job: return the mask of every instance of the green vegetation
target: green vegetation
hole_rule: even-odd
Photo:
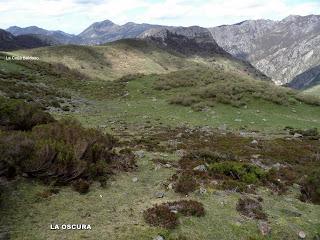
[[[255,184],[263,178],[265,174],[263,170],[259,167],[243,163],[233,162],[223,162],[219,163],[214,163],[209,166],[210,173],[213,175],[221,175],[229,177],[234,180],[248,184]]]
[[[114,150],[117,143],[114,137],[108,134],[104,134],[94,129],[85,129],[76,120],[67,120],[53,121],[52,117],[35,106],[28,105],[20,101],[4,99],[1,102],[1,118],[0,125],[15,130],[32,130],[28,132],[22,131],[2,131],[0,137],[0,156],[1,175],[11,179],[18,175],[26,174],[30,177],[36,178],[48,183],[61,185],[77,180],[75,184],[75,189],[82,193],[87,192],[89,187],[89,183],[81,179],[105,181],[115,167],[118,170],[128,170],[134,167],[135,163],[133,153],[127,150],[118,155]]]
[[[135,239],[152,239],[159,234],[170,240],[235,239],[296,239],[299,231],[303,230],[311,240],[319,233],[319,152],[320,113],[317,98],[308,97],[290,89],[276,87],[267,81],[263,81],[243,63],[223,58],[208,59],[200,58],[187,58],[136,40],[124,40],[96,47],[67,46],[36,49],[12,53],[40,56],[41,61],[35,62],[1,61],[0,66],[0,107],[1,130],[0,135],[0,174],[8,178],[8,182],[1,186],[0,225],[7,226],[12,239],[57,239],[63,237],[69,239],[97,239],[107,235],[110,240]],[[70,223],[92,224],[92,231],[50,231],[50,223]],[[262,237],[257,226],[258,221],[267,219],[272,230],[269,237]],[[39,117],[48,115],[48,111],[56,120]],[[162,197],[155,197],[160,192]]]
[[[47,123],[55,121],[49,114],[45,112],[38,106],[34,104],[27,104],[20,100],[10,100],[6,98],[0,96],[0,127],[8,129],[19,130],[29,130],[33,127],[37,125]]]

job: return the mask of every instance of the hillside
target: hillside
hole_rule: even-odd
[[[155,42],[138,39],[128,39],[114,42],[99,46],[78,46],[74,45],[66,46],[57,46],[46,48],[42,48],[16,52],[13,54],[31,54],[39,57],[42,61],[58,63],[62,63],[72,69],[74,69],[92,78],[96,78],[106,80],[113,80],[127,74],[138,73],[150,74],[151,73],[164,73],[181,69],[186,69],[198,66],[206,66],[210,68],[220,67],[236,71],[244,75],[251,75],[255,78],[260,79],[268,79],[248,63],[243,61],[238,60],[228,55],[213,42],[212,52],[207,54],[207,56],[201,56],[201,48],[197,48],[191,55],[186,53],[190,47],[188,44],[184,45],[180,45],[180,49],[176,50],[175,46],[165,48]]]
[[[320,213],[319,175],[320,98],[289,88],[276,86],[272,81],[246,61],[237,59],[220,48],[207,30],[198,27],[170,30],[153,30],[139,39],[124,39],[98,46],[52,46],[0,54],[0,235],[13,240],[28,239],[74,239],[147,240],[152,239],[163,240],[297,239],[303,234],[311,239],[319,237]],[[49,225],[58,223],[87,224],[92,226],[91,230],[71,231],[51,230]],[[40,61],[4,61],[9,54],[37,56]]]
[[[227,51],[236,56],[249,61],[258,69],[274,80],[278,84],[285,84],[291,81],[298,75],[319,64],[320,22],[320,16],[316,15],[308,16],[290,16],[280,21],[262,20],[252,20],[246,21],[233,25],[227,25],[211,28],[209,29],[217,43]],[[306,82],[310,81],[308,78]]]
[[[0,61],[0,83],[5,96],[43,104],[56,119],[72,117],[81,122],[85,129],[78,122],[59,121],[37,126],[27,132],[17,131],[0,133],[0,173],[9,174],[8,159],[14,159],[17,169],[28,172],[1,186],[0,225],[5,227],[0,233],[13,239],[55,239],[64,236],[70,239],[95,239],[106,235],[110,240],[138,239],[151,239],[160,235],[167,239],[185,239],[189,240],[242,238],[253,239],[265,238],[261,232],[260,224],[266,225],[273,230],[268,234],[271,239],[296,239],[300,230],[312,238],[318,233],[320,207],[317,203],[316,182],[311,182],[319,176],[314,170],[320,168],[316,158],[319,151],[318,136],[314,128],[320,128],[319,101],[303,96],[298,92],[276,86],[269,81],[260,81],[229,66],[223,61],[214,68],[204,64],[187,69],[162,73],[130,75],[111,81],[89,78],[60,65],[42,62],[20,62]],[[6,104],[7,99],[1,102],[0,111],[5,111],[0,118],[0,123],[9,126],[18,123],[8,121],[6,117],[25,124],[34,119],[42,120],[30,116],[28,111],[15,111],[15,104]],[[53,222],[84,222],[93,226],[92,231],[54,231],[47,227]],[[169,211],[170,221],[157,210],[156,203],[166,214],[166,204],[179,207],[177,215]],[[97,58],[89,49],[101,49],[94,47],[82,48],[81,56]],[[82,188],[78,187],[77,182],[67,183],[68,179],[79,177],[78,173],[83,173]],[[253,214],[239,207],[247,202],[256,206]],[[120,156],[135,152],[135,165]],[[129,42],[131,47],[143,44],[143,52],[150,54],[142,41]],[[127,41],[113,44],[131,51]],[[49,185],[54,180],[62,181],[64,185]],[[68,48],[54,47],[68,54]],[[30,150],[31,161],[23,153]],[[152,220],[154,210],[160,220]],[[110,158],[114,161],[102,162],[101,158]],[[293,135],[296,131],[303,134],[298,138]],[[102,136],[96,129],[109,133]],[[110,164],[116,172],[110,174]],[[201,172],[200,165],[205,166],[205,172]],[[113,140],[112,136],[119,139],[118,144]],[[51,100],[58,100],[59,107]],[[56,169],[54,173],[47,166]],[[311,177],[304,180],[305,174]],[[89,172],[84,167],[91,167]],[[88,162],[93,165],[83,165]]]
[[[315,86],[319,84],[320,84],[320,66],[316,66],[296,76],[292,81],[288,83],[288,86],[297,89],[307,89]]]
[[[0,51],[10,51],[20,49],[27,49],[41,47],[52,45],[56,44],[55,43],[52,39],[48,38],[43,38],[42,36],[34,35],[27,35],[15,36],[10,33],[0,29]]]
[[[97,45],[122,39],[135,38],[144,32],[150,29],[155,29],[163,27],[159,25],[143,24],[138,24],[131,22],[129,22],[123,25],[118,25],[108,20],[104,20],[106,21],[98,22],[94,23],[78,35],[78,36],[82,38],[84,43],[90,45]]]
[[[80,44],[81,42],[81,38],[75,35],[69,34],[62,31],[56,30],[58,31],[52,31],[37,27],[38,26],[32,26],[23,28],[16,26],[12,26],[5,30],[16,36],[25,35],[32,35],[45,36],[49,37],[54,40],[57,44]]]

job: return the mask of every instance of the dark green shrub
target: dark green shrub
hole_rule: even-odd
[[[128,150],[117,153],[113,150],[117,142],[111,135],[105,134],[93,129],[85,129],[77,121],[71,120],[63,120],[34,127],[31,132],[7,132],[0,134],[0,176],[14,177],[17,174],[26,173],[31,177],[40,179],[47,183],[66,184],[80,178],[106,181],[107,176],[116,171],[127,171],[135,167],[134,154]]]
[[[207,163],[212,163],[226,161],[232,161],[236,159],[236,157],[231,152],[221,153],[223,152],[213,151],[207,148],[205,148],[203,149],[195,150],[188,152],[188,154],[184,157],[187,158],[195,160],[202,160]]]
[[[304,180],[302,184],[301,191],[300,199],[303,201],[310,201],[316,204],[320,204],[320,170],[316,170],[312,172],[311,172],[307,178],[307,179]]]
[[[27,104],[20,100],[16,100],[8,99],[0,97],[0,126],[1,126],[7,129],[18,130],[31,130],[35,126],[41,124],[45,124],[54,121],[50,114],[43,111],[38,105],[32,104]]]
[[[256,166],[244,163],[232,162],[218,162],[220,163],[215,163],[211,164],[209,168],[211,174],[223,175],[231,178],[235,180],[239,180],[243,182],[248,184],[252,184],[256,183],[265,176],[265,174],[263,170]]]

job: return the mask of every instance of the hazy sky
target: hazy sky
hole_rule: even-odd
[[[316,14],[320,14],[320,0],[0,0],[0,28],[5,28],[15,25],[23,27],[34,25],[51,30],[62,30],[71,33],[79,33],[91,24],[91,23],[108,19],[118,24],[123,24],[130,21],[140,23],[144,22],[149,23],[165,25],[184,26],[199,25],[205,27],[236,23],[248,19],[267,19],[278,20],[293,14],[301,15]]]

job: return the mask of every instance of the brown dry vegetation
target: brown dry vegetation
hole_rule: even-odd
[[[175,228],[178,224],[178,215],[187,216],[193,216],[200,217],[205,215],[205,211],[203,205],[197,201],[189,200],[180,200],[182,201],[169,202],[154,206],[144,211],[144,217],[146,222],[152,226],[157,226],[170,229]]]
[[[173,152],[179,149],[183,149],[187,152],[179,159],[177,173],[170,179],[174,184],[175,191],[183,194],[187,194],[198,189],[200,184],[211,184],[213,179],[219,183],[213,187],[220,189],[232,190],[242,192],[253,192],[257,186],[267,186],[275,192],[281,194],[285,192],[291,186],[295,183],[303,186],[301,199],[308,201],[317,202],[318,194],[316,185],[318,180],[315,173],[311,178],[305,178],[315,169],[320,169],[320,164],[319,159],[320,147],[318,143],[318,138],[313,135],[313,137],[306,136],[299,139],[288,137],[265,139],[258,139],[257,144],[252,144],[253,137],[244,137],[230,133],[224,134],[211,131],[207,132],[199,128],[192,129],[182,128],[167,129],[163,127],[159,129],[154,129],[154,132],[144,137],[144,141],[140,143],[139,147],[161,151],[165,148],[167,152]],[[207,171],[203,172],[194,170],[198,165],[203,165],[207,166]],[[175,146],[165,143],[176,141]],[[144,147],[144,142],[149,143]],[[316,130],[309,130],[313,133]]]
[[[267,216],[263,211],[261,204],[256,200],[248,198],[240,198],[238,201],[236,208],[237,210],[238,211],[243,215],[250,218],[257,219],[266,220],[267,218]]]

